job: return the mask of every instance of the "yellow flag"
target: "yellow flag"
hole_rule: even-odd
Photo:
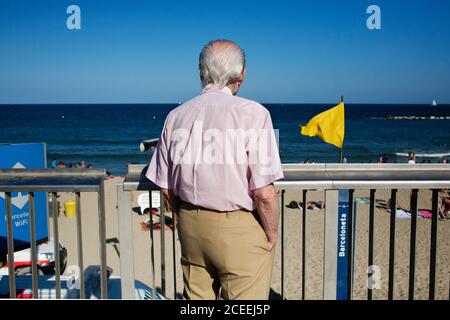
[[[343,144],[344,138],[345,127],[344,112],[344,102],[342,102],[334,107],[319,114],[314,117],[308,122],[306,126],[301,126],[301,134],[307,136],[316,136],[320,137],[323,141],[327,143],[332,144],[341,149]]]

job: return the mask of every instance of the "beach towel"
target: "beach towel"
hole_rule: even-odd
[[[397,209],[396,214],[396,218],[402,219],[405,218],[411,218],[411,213],[402,209]]]
[[[432,212],[428,210],[419,210],[419,215],[423,217],[423,218],[430,219],[432,218]]]
[[[357,197],[356,199],[355,197],[355,202],[357,203],[361,203],[368,204],[370,202],[370,198],[366,197]]]

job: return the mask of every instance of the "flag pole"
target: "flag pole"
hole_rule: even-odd
[[[339,162],[342,163],[343,161],[343,150],[342,152],[343,145],[340,149],[339,154],[339,160],[340,158]],[[344,102],[344,96],[341,96],[341,103]]]

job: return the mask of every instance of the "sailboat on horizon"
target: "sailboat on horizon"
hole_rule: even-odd
[[[433,100],[432,104],[430,105],[435,106],[437,106],[438,105],[436,101],[437,100]]]

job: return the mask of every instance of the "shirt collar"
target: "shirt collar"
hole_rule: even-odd
[[[202,90],[200,94],[206,93],[209,92],[220,92],[225,94],[228,95],[232,96],[233,94],[231,90],[230,90],[228,86],[226,86],[223,88],[219,90],[219,89],[214,88],[212,84],[207,84]]]

